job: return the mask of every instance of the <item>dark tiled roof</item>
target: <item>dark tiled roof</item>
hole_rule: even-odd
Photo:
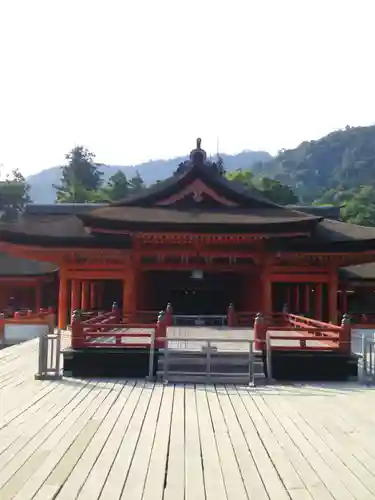
[[[350,266],[340,269],[340,275],[344,278],[351,280],[375,280],[375,262],[370,262],[372,263],[368,263]]]
[[[309,206],[303,205],[287,205],[287,209],[295,210],[317,216],[323,217],[328,219],[339,220],[340,218],[340,212],[341,206],[328,205],[318,206],[313,205]]]
[[[329,241],[339,243],[341,242],[356,241],[375,240],[375,227],[368,227],[336,221],[336,220],[325,219],[316,226],[315,234],[313,235],[314,239],[321,241]]]
[[[130,239],[125,236],[119,240],[118,237],[110,235],[102,235],[98,236],[90,233],[79,218],[73,215],[49,215],[39,216],[35,215],[33,216],[25,216],[20,222],[13,224],[4,224],[0,225],[0,240],[29,245],[38,245],[68,247],[81,247],[116,248],[125,248],[129,247],[131,243]]]
[[[25,209],[25,216],[34,215],[39,215],[37,216],[46,215],[75,215],[88,212],[100,207],[107,206],[107,204],[103,203],[63,203],[59,204],[28,204]]]
[[[202,211],[197,209],[185,210],[179,210],[171,208],[149,208],[130,206],[108,206],[80,216],[85,221],[92,224],[96,221],[117,221],[120,223],[133,224],[148,224],[157,223],[161,224],[218,225],[231,224],[238,225],[279,224],[304,221],[317,221],[317,217],[286,209],[281,210],[277,207],[253,209],[228,209],[208,210]]]
[[[9,256],[9,255],[3,252],[0,252],[0,277],[13,276],[34,276],[50,274],[56,272],[57,268],[55,264]]]

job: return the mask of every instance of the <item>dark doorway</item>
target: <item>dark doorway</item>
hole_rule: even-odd
[[[243,283],[241,274],[229,273],[194,273],[191,271],[176,271],[158,272],[150,272],[150,283],[152,302],[151,309],[163,309],[167,303],[171,301],[175,314],[208,315],[219,315],[226,314],[229,303],[234,302],[235,303],[240,301],[242,295]]]
[[[101,308],[106,311],[110,311],[112,307],[113,302],[116,302],[119,307],[122,308],[123,294],[123,282],[120,280],[103,280],[102,283]]]

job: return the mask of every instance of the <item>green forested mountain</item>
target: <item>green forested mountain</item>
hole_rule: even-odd
[[[348,127],[344,130],[335,131],[318,140],[302,142],[295,150],[282,150],[276,157],[269,161],[256,163],[252,169],[255,175],[263,175],[274,178],[282,183],[290,186],[298,196],[301,203],[310,204],[343,204],[342,212],[343,218],[352,222],[363,224],[375,224],[375,125],[366,127]]]

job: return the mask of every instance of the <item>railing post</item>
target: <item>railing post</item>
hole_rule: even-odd
[[[148,380],[151,381],[154,379],[154,365],[155,351],[155,347],[156,327],[152,332],[150,342],[149,364],[149,369]]]
[[[348,355],[351,351],[351,324],[350,320],[349,315],[345,313],[342,318],[341,325],[341,330],[339,340],[339,350],[344,353],[348,353]]]
[[[210,340],[207,341],[206,360],[206,374],[209,381],[211,378],[211,355],[212,345]]]
[[[114,318],[114,322],[115,324],[119,324],[121,320],[121,311],[117,303],[118,302],[113,302],[112,307],[112,311]]]
[[[249,345],[249,385],[254,385],[255,376],[254,375],[254,363],[253,340],[251,339],[250,338]]]
[[[272,354],[271,335],[267,331],[266,336],[266,359],[267,377],[268,383],[272,383],[273,381],[273,375],[272,358]]]
[[[71,330],[71,345],[72,349],[77,349],[82,348],[84,344],[83,327],[81,317],[81,311],[75,310],[72,315]]]
[[[264,351],[265,349],[266,332],[267,330],[265,319],[261,313],[257,313],[254,323],[254,332],[255,350],[260,350]]]
[[[164,351],[163,370],[163,382],[164,384],[168,384],[169,366],[169,341],[168,337],[164,337]]]
[[[60,369],[60,363],[61,343],[61,330],[59,329],[57,329],[56,334],[56,361],[55,359],[56,364],[55,369],[56,367],[56,378],[61,378]]]
[[[230,303],[227,312],[227,319],[228,325],[229,327],[233,327],[237,326],[237,320],[235,311],[233,303]]]
[[[172,326],[173,324],[173,308],[171,303],[168,303],[166,308],[165,315],[165,320],[166,326]]]
[[[166,336],[166,331],[167,327],[166,320],[166,316],[165,311],[161,310],[158,315],[155,331],[155,344],[157,348],[160,342],[159,338],[160,339],[164,339]]]
[[[38,370],[35,376],[35,380],[42,380],[46,378],[47,370],[48,347],[48,334],[42,332],[39,337],[38,362]]]
[[[5,317],[4,313],[0,313],[0,346],[5,346],[5,326],[6,322],[5,321]]]

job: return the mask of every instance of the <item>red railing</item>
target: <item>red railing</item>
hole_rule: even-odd
[[[322,322],[317,320],[287,313],[282,313],[284,317],[283,324],[277,325],[270,324],[262,315],[258,314],[254,323],[254,329],[255,349],[262,350],[266,349],[267,332],[270,339],[282,341],[295,341],[297,345],[276,345],[271,349],[284,350],[292,350],[296,349],[311,350],[339,350],[343,352],[350,352],[351,344],[351,325],[349,319],[345,314],[340,326]],[[292,333],[287,334],[288,330]],[[311,344],[312,340],[315,343]]]
[[[354,313],[349,313],[349,315],[351,319],[352,325],[356,325],[356,327],[367,328],[375,328],[375,313],[367,312],[356,312]]]
[[[172,308],[169,304],[164,312],[159,314],[155,321],[142,323],[140,322],[129,322],[125,317],[125,322],[121,322],[120,318],[121,314],[117,306],[112,308],[112,311],[83,321],[79,312],[75,313],[72,319],[71,330],[71,344],[73,349],[83,349],[104,347],[125,348],[148,348],[154,341],[154,346],[158,347],[163,345],[167,327],[172,325]]]

